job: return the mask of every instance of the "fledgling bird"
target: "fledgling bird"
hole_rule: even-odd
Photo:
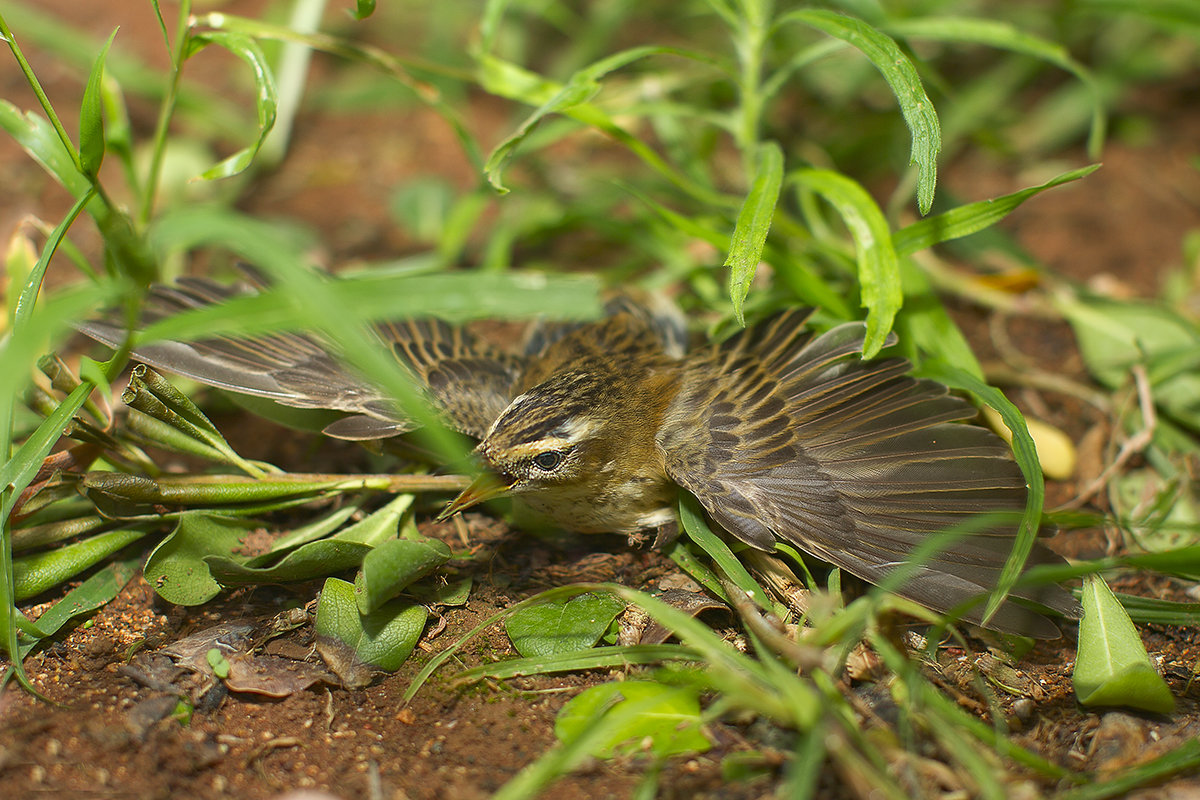
[[[429,319],[380,324],[376,331],[444,415],[447,424],[480,441],[476,450],[487,471],[447,507],[444,517],[501,494],[516,496],[569,531],[639,534],[675,531],[678,492],[692,492],[715,524],[751,547],[768,551],[784,541],[872,583],[880,582],[928,537],[983,513],[1023,511],[1026,483],[1004,442],[984,428],[964,423],[975,410],[938,383],[911,377],[905,359],[861,360],[864,325],[848,322],[817,336],[807,328],[811,310],[786,310],[721,342],[683,355],[680,332],[634,303],[617,302],[608,317],[591,323],[547,327],[534,336],[524,356],[499,352],[460,328]],[[332,352],[310,335],[282,334],[250,339],[219,338],[191,343],[161,342],[139,347],[133,356],[149,364],[215,386],[296,407],[334,409],[347,414],[325,429],[330,436],[360,440],[393,437],[414,427],[378,389],[340,364]],[[897,594],[943,612],[993,590],[1014,542],[1016,522],[998,522],[955,540],[916,568]],[[200,279],[183,279],[175,286],[153,288],[145,322],[230,298],[240,291]],[[996,630],[1044,638],[1058,637],[1058,627],[1041,613],[1009,598],[987,624]],[[1020,587],[1013,594],[1073,619],[1080,615],[1075,598],[1058,586]],[[79,326],[83,332],[114,347],[124,338],[120,327],[99,320]],[[1026,565],[1063,563],[1059,556],[1037,543]],[[977,605],[963,617],[979,623],[983,605]]]

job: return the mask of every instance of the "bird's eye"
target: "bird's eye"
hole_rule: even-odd
[[[549,450],[537,454],[533,459],[533,464],[540,470],[548,472],[557,469],[563,462],[565,457],[563,452],[555,450]]]

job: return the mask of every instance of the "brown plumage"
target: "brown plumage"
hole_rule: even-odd
[[[975,410],[935,382],[914,379],[902,358],[862,362],[863,325],[849,322],[816,337],[806,330],[809,311],[788,310],[710,347],[680,356],[677,331],[636,306],[622,302],[608,318],[593,323],[545,327],[535,334],[524,357],[498,353],[459,328],[429,319],[382,325],[377,330],[452,426],[480,440],[477,452],[490,471],[447,508],[450,514],[498,494],[512,494],[574,532],[635,532],[672,528],[679,487],[695,495],[715,523],[750,546],[768,551],[781,539],[870,582],[879,582],[928,537],[982,513],[1023,511],[1027,486],[1006,445],[988,430],[963,423]],[[384,438],[412,428],[371,384],[349,373],[321,344],[308,336],[288,335],[256,339],[152,344],[135,352],[145,362],[222,388],[270,398],[286,405],[336,409],[348,414],[326,430],[330,435],[356,439]],[[1014,542],[1015,524],[1006,521],[959,538],[921,565],[897,593],[943,612],[993,589]],[[152,318],[227,297],[229,291],[195,279],[173,288],[157,288],[152,299]],[[998,630],[1042,637],[1058,636],[1057,626],[1038,612],[1009,599],[988,623]],[[1076,600],[1056,585],[1015,592],[1070,618],[1079,616]],[[119,327],[89,322],[81,330],[114,346],[122,336]],[[1062,563],[1050,550],[1035,544],[1028,564]],[[978,622],[981,604],[964,616]]]

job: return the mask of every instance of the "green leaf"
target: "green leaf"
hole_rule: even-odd
[[[100,534],[88,539],[43,552],[13,560],[13,593],[15,601],[22,601],[38,595],[71,578],[96,564],[145,535],[145,530],[129,529],[120,529]]]
[[[364,558],[361,568],[355,579],[355,591],[360,612],[366,616],[406,589],[409,585],[431,573],[451,558],[450,548],[442,542],[435,539],[414,540],[410,539],[394,539],[381,543]]]
[[[609,646],[543,658],[539,657],[512,659],[487,663],[459,673],[454,679],[457,684],[485,679],[504,680],[514,677],[562,672],[575,672],[592,669],[620,669],[639,664],[651,665],[670,660],[696,661],[697,657],[695,652],[681,645],[654,645]]]
[[[932,205],[936,183],[936,161],[941,145],[940,125],[933,104],[926,94],[915,66],[894,40],[859,19],[832,11],[818,10],[798,10],[784,15],[778,20],[777,25],[798,21],[844,41],[862,52],[882,74],[897,99],[906,123],[912,135],[911,163],[916,163],[918,170],[918,206],[922,214],[928,213]]]
[[[1135,539],[1138,548],[1153,552],[1171,552],[1200,541],[1200,487],[1188,479],[1184,470],[1168,463],[1160,463],[1161,470],[1149,466],[1121,471],[1110,480],[1109,495],[1113,512]],[[1169,469],[1176,472],[1169,478],[1164,473]]]
[[[984,373],[970,345],[946,309],[927,276],[911,258],[901,257],[900,265],[905,305],[897,320],[901,346],[910,360],[919,365],[925,356],[953,365],[982,380]]]
[[[80,198],[93,189],[92,185],[86,176],[78,170],[72,154],[66,147],[51,124],[43,117],[33,112],[23,112],[9,101],[0,99],[0,125],[21,146],[23,150],[63,185],[73,197]]]
[[[204,558],[214,556],[231,557],[232,553],[243,544],[244,537],[255,524],[248,521],[196,512],[185,512],[180,517],[175,529],[155,547],[147,560],[144,570],[144,577],[160,596],[169,602],[185,606],[201,605],[217,595],[222,587],[213,577]]]
[[[463,606],[467,603],[473,583],[473,578],[466,578],[453,583],[446,583],[438,581],[411,586],[410,593],[426,606],[440,605],[445,606]]]
[[[194,439],[226,461],[237,466],[253,477],[263,477],[264,470],[242,459],[232,448],[216,428],[192,401],[167,380],[144,364],[139,364],[133,369],[128,386],[122,394],[122,401],[127,405],[163,423],[176,431]]]
[[[525,657],[544,657],[581,651],[593,647],[605,633],[616,616],[624,610],[626,604],[610,595],[583,594],[565,601],[556,601],[533,605],[515,613],[505,621],[505,628],[515,648]]]
[[[609,758],[636,753],[649,741],[649,751],[659,758],[707,751],[711,745],[700,729],[701,719],[698,697],[699,689],[695,686],[670,686],[650,681],[623,681],[599,685],[586,690],[566,704],[559,713],[555,726],[555,734],[562,743],[568,744],[591,731],[596,726],[605,726],[607,733],[588,748],[589,755],[599,758]]]
[[[511,155],[511,148],[527,137],[552,106],[558,112],[588,126],[625,146],[647,165],[697,200],[721,207],[732,206],[728,198],[677,169],[659,155],[656,149],[619,126],[604,112],[592,104],[583,102],[572,105],[562,102],[578,97],[559,84],[518,66],[486,53],[479,56],[479,82],[484,89],[497,95],[540,107],[513,136],[500,145],[488,161],[495,168]],[[573,92],[582,92],[598,83],[605,74],[638,59],[653,55],[672,55],[711,65],[714,60],[702,54],[668,47],[640,47],[616,53],[574,74],[569,82],[577,88]],[[489,182],[496,184],[500,174],[488,173]]]
[[[1200,603],[1187,603],[1123,594],[1115,594],[1117,598],[1130,617],[1135,622],[1194,627],[1200,619]]]
[[[123,508],[134,512],[145,511],[146,506],[158,504],[173,506],[208,506],[225,505],[227,514],[242,513],[253,504],[272,504],[283,506],[327,493],[363,488],[363,481],[350,478],[312,478],[303,475],[279,474],[271,478],[257,479],[241,476],[219,475],[195,475],[176,477],[149,478],[139,475],[112,472],[92,471],[85,475],[81,485],[91,499],[117,515]]]
[[[395,538],[402,518],[411,506],[415,498],[410,493],[397,496],[385,505],[360,521],[338,532],[332,539],[339,541],[360,543],[374,547]]]
[[[583,104],[600,92],[600,84],[577,73],[570,81],[531,114],[526,119],[517,130],[498,145],[488,157],[484,170],[487,180],[497,192],[504,194],[509,191],[502,181],[503,170],[517,148],[546,116]]]
[[[257,42],[245,34],[220,31],[206,31],[192,34],[189,45],[197,50],[209,44],[216,44],[243,60],[253,71],[256,91],[255,102],[257,117],[258,135],[253,143],[235,153],[200,175],[200,179],[209,180],[226,178],[244,171],[252,162],[275,123],[278,105],[278,93],[268,60]]]
[[[966,371],[954,366],[929,361],[922,365],[921,374],[969,394],[994,409],[1012,433],[1012,445],[1014,457],[1027,483],[1026,508],[1011,552],[995,588],[990,597],[984,615],[985,621],[999,607],[1021,576],[1023,566],[1037,539],[1045,497],[1045,483],[1035,445],[1020,411],[998,390]]]
[[[680,522],[687,536],[709,556],[724,575],[736,585],[761,608],[770,610],[770,597],[750,574],[741,561],[730,549],[727,543],[713,532],[705,520],[703,511],[698,500],[690,494],[681,492],[679,506]],[[723,599],[728,599],[719,584],[713,585],[702,571],[694,576]],[[681,552],[677,561],[687,557]]]
[[[989,227],[1002,219],[1028,199],[1049,189],[1084,178],[1099,168],[1099,163],[1065,172],[1040,185],[999,197],[958,206],[946,212],[915,222],[896,232],[892,237],[893,246],[899,255],[908,255],[946,241],[967,236]]]
[[[335,531],[361,508],[360,503],[347,503],[340,506],[302,526],[294,528],[274,541],[269,552],[278,553],[293,549],[306,543],[324,538]]]
[[[398,601],[392,601],[365,617],[359,613],[353,584],[330,577],[325,583],[319,598],[315,623],[315,630],[318,636],[338,641],[350,648],[359,662],[389,671],[397,670],[413,650],[423,631],[428,611],[421,605]]]
[[[1164,306],[1146,302],[1116,301],[1092,297],[1074,297],[1061,295],[1056,298],[1057,306],[1074,330],[1086,365],[1091,373],[1106,386],[1117,388],[1127,380],[1130,369],[1137,364],[1147,365],[1155,403],[1180,423],[1196,431],[1200,430],[1200,328]]]
[[[755,176],[749,192],[738,214],[729,252],[724,265],[730,269],[730,292],[735,316],[740,324],[744,324],[743,305],[762,255],[778,200],[783,178],[783,154],[778,142],[763,142],[758,149]]]
[[[213,647],[206,652],[205,658],[215,675],[219,678],[223,679],[228,678],[232,667],[219,648]]]
[[[38,617],[36,625],[40,635],[51,636],[59,631],[67,623],[81,614],[96,610],[112,600],[136,573],[141,556],[111,563],[97,571],[68,593]],[[38,640],[22,644],[20,651],[21,659],[37,646]]]
[[[354,18],[358,20],[363,20],[370,16],[374,13],[376,6],[376,0],[356,0],[356,7],[353,13]]]
[[[1169,713],[1175,709],[1175,701],[1169,688],[1155,669],[1130,618],[1101,577],[1094,575],[1085,578],[1082,596],[1084,614],[1080,623],[1078,653],[1073,679],[1076,694],[1081,704],[1092,706],[1128,706],[1158,713]]]
[[[358,567],[372,547],[363,543],[332,540],[323,540],[303,545],[289,553],[276,563],[262,566],[262,558],[244,564],[231,558],[207,555],[204,560],[214,578],[225,586],[295,582],[309,580]],[[274,554],[268,554],[268,558],[274,558]]]
[[[1027,33],[1006,22],[980,18],[923,16],[887,24],[888,31],[903,37],[931,39],[943,41],[976,43],[1038,58],[1069,72],[1082,82],[1090,95],[1091,115],[1091,130],[1089,135],[1088,150],[1092,157],[1098,157],[1104,139],[1105,109],[1100,89],[1091,73],[1080,63],[1071,58],[1066,48],[1059,44]]]
[[[850,178],[831,170],[819,169],[801,169],[789,174],[789,179],[815,192],[832,204],[845,223],[855,241],[862,304],[867,310],[867,329],[863,351],[864,358],[872,358],[884,347],[896,314],[903,302],[899,260],[892,243],[890,228],[882,211],[864,188]]]
[[[106,57],[117,32],[115,28],[95,60],[83,95],[80,112],[79,154],[83,170],[93,181],[97,178],[106,149],[101,94]]]

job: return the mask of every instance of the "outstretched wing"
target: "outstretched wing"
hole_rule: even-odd
[[[138,347],[132,356],[150,365],[221,389],[266,398],[291,407],[335,410],[348,414],[324,429],[327,434],[340,438],[359,440],[387,438],[415,427],[371,382],[340,363],[331,348],[313,336],[287,333],[256,337],[218,337],[192,342],[162,341]],[[432,319],[380,325],[377,332],[446,415],[448,424],[471,436],[480,437],[511,398],[520,366],[519,360],[481,346],[467,332]],[[172,286],[154,286],[148,295],[143,324],[207,305],[221,303],[248,291],[247,287],[233,288],[200,278],[183,278]],[[123,328],[106,320],[82,322],[77,329],[115,349],[126,338]]]
[[[909,363],[901,359],[861,362],[863,326],[847,323],[813,339],[803,331],[809,313],[791,310],[739,334],[690,362],[658,441],[671,477],[700,500],[714,520],[740,539],[760,549],[772,549],[776,539],[787,541],[868,581],[879,583],[929,537],[986,512],[1022,512],[1025,502],[1025,481],[1003,442],[986,429],[959,423],[975,413],[966,402],[950,396],[942,385],[908,376]],[[921,564],[897,593],[942,612],[993,590],[1014,542],[1015,524],[998,523],[959,538]],[[1047,618],[1016,603],[1006,602],[988,624],[1000,630],[1045,638],[1057,637],[1057,627]],[[1073,618],[1079,616],[1075,599],[1057,586],[1015,592]],[[1059,563],[1060,557],[1037,545],[1027,563]],[[965,618],[978,622],[982,610],[978,606]]]

